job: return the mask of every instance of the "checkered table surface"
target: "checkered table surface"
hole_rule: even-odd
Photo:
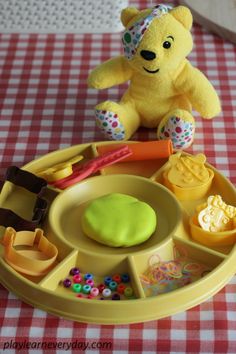
[[[0,173],[1,177],[9,165],[21,166],[30,161],[51,151],[86,142],[100,141],[104,138],[95,127],[93,108],[97,102],[108,99],[118,100],[126,86],[124,85],[99,92],[87,88],[86,81],[89,71],[101,62],[122,52],[120,34],[74,35],[1,34],[0,39],[0,151],[1,158]],[[83,324],[61,319],[25,304],[0,285],[0,353],[66,353],[66,347],[60,347],[59,342],[68,343],[67,353],[81,352],[71,345],[76,341],[89,343],[86,353],[94,352],[108,353],[112,351],[116,354],[141,352],[146,353],[236,353],[236,275],[217,295],[198,306],[186,311],[161,320],[137,324],[116,326]],[[203,120],[195,113],[197,122],[195,144],[188,150],[193,153],[204,152],[210,162],[235,184],[236,176],[236,46],[209,33],[195,24],[192,30],[195,46],[189,58],[191,62],[205,73],[218,91],[222,102],[222,114],[212,121]],[[134,135],[133,140],[152,140],[156,138],[155,131],[142,128]],[[150,1],[130,1],[130,5],[136,5],[141,8],[150,5]],[[39,342],[53,343],[46,349],[36,347]],[[112,349],[106,349],[104,343],[111,341]],[[26,344],[18,351],[15,343]],[[28,350],[26,343],[37,343]],[[57,352],[53,345],[57,342]],[[6,350],[6,342],[9,346]]]

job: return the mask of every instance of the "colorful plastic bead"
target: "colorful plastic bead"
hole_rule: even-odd
[[[87,284],[82,287],[82,292],[85,294],[89,294],[91,290],[91,286]]]
[[[84,279],[85,281],[89,279],[93,279],[93,275],[91,273],[87,273],[84,275]]]
[[[76,284],[73,284],[72,288],[74,292],[79,293],[81,292],[82,285],[78,283],[74,283]]]
[[[112,280],[112,277],[108,276],[104,278],[104,282],[107,287]]]
[[[126,289],[124,291],[124,295],[127,297],[131,297],[133,294],[133,289],[130,287],[126,287]]]
[[[99,292],[102,293],[103,291],[106,287],[104,284],[99,284],[98,287]]]
[[[94,287],[95,288],[92,288],[90,292],[91,296],[95,297],[98,296],[99,292],[99,289]]]
[[[112,280],[119,284],[120,282],[121,284],[121,276],[118,274],[116,274],[112,276]]]
[[[117,289],[117,283],[115,281],[111,281],[108,286],[109,286],[109,288],[113,291]]]
[[[117,288],[117,290],[119,294],[123,294],[126,288],[127,287],[123,284],[119,284]]]
[[[92,295],[89,295],[85,298],[90,299],[94,298],[93,297]]]
[[[76,297],[81,298],[83,298],[83,295],[80,293],[79,292],[76,296]]]
[[[112,300],[120,300],[120,295],[116,293],[114,295],[113,293]]]
[[[63,282],[63,286],[67,288],[71,287],[72,283],[70,279],[66,278]]]
[[[86,282],[86,284],[90,285],[92,288],[94,286],[94,282],[93,279],[87,279]]]
[[[106,288],[102,291],[102,295],[105,297],[107,297],[111,296],[111,290],[107,288]]]
[[[75,275],[79,274],[80,272],[79,268],[74,267],[74,269],[73,267],[70,271],[70,275],[74,276]]]
[[[73,282],[76,283],[81,283],[82,282],[82,278],[80,274],[76,274],[78,275],[74,275],[73,278]]]
[[[130,277],[128,273],[125,273],[121,275],[122,282],[126,283],[130,281]]]

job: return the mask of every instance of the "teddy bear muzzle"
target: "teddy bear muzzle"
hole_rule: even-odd
[[[154,52],[146,50],[141,50],[140,54],[142,57],[144,59],[148,61],[154,60],[156,58],[156,54]]]

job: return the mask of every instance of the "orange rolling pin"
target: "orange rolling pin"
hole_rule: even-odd
[[[173,152],[173,146],[171,140],[161,140],[159,141],[155,141],[141,142],[125,144],[124,143],[112,144],[97,146],[97,150],[99,155],[101,155],[109,151],[111,151],[123,145],[127,145],[132,152],[132,154],[126,158],[123,159],[122,162],[131,161],[135,161],[150,160],[166,158],[170,156]]]

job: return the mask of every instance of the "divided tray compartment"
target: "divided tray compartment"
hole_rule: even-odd
[[[24,301],[34,306],[59,316],[82,322],[105,324],[119,324],[140,322],[162,318],[197,305],[216,293],[228,282],[235,272],[235,246],[219,247],[207,247],[196,242],[191,238],[188,221],[194,211],[195,206],[205,201],[207,197],[193,202],[175,202],[179,205],[180,215],[179,222],[169,230],[163,238],[154,235],[143,244],[127,248],[113,248],[99,244],[85,237],[79,225],[74,235],[69,235],[63,224],[63,220],[67,215],[75,202],[79,215],[88,201],[101,195],[101,190],[96,186],[97,193],[89,193],[90,184],[100,179],[96,176],[87,179],[71,187],[63,192],[54,188],[48,187],[43,196],[47,201],[49,206],[48,212],[41,227],[49,241],[55,244],[59,251],[57,261],[54,266],[46,275],[39,277],[24,276],[13,269],[6,263],[3,257],[3,247],[0,243],[0,282]],[[141,277],[147,268],[151,257],[158,255],[163,263],[174,259],[176,248],[180,255],[187,255],[189,261],[203,264],[208,270],[203,276],[189,284],[177,289],[154,296],[146,293]],[[116,274],[128,273],[131,279],[129,285],[134,289],[134,296],[128,300],[123,295],[121,301],[100,300],[100,295],[94,299],[78,298],[71,288],[63,288],[62,281],[67,278],[72,267],[78,267],[82,273],[93,273],[96,283],[101,283],[105,276]],[[136,175],[153,184],[163,185],[162,174],[166,167],[167,159],[137,162],[120,162],[104,169],[97,173],[105,178],[123,179],[125,175]],[[84,157],[84,161],[97,156],[97,146],[105,142],[90,144],[83,144],[50,153],[28,164],[22,168],[33,173],[70,159],[81,153]],[[236,205],[236,191],[233,185],[213,167],[208,165],[214,172],[215,176],[211,189],[208,194],[220,194],[227,203]],[[6,196],[0,196],[0,207],[10,207],[15,211],[15,198],[17,194],[17,189],[9,189]],[[117,192],[132,194],[155,207],[150,200],[146,199],[144,191],[140,189],[139,193],[125,189],[125,185],[120,183]],[[20,204],[16,206],[17,211],[25,216],[29,216],[32,200],[28,199],[19,211]],[[66,204],[63,195],[69,192],[74,191],[71,203]],[[171,196],[175,201],[173,193],[168,191]],[[86,183],[88,187],[88,195],[86,191]],[[1,236],[4,228],[0,228]],[[54,218],[58,219],[54,225]]]
[[[236,192],[234,186],[221,174],[212,166],[206,163],[206,166],[211,169],[214,173],[214,177],[210,188],[206,195],[202,199],[178,201],[181,205],[182,209],[182,221],[176,231],[175,235],[184,240],[195,242],[191,237],[189,222],[190,217],[192,217],[196,212],[196,207],[202,204],[207,201],[208,196],[215,195],[220,195],[225,202],[230,205],[236,205]],[[162,184],[164,183],[163,178],[163,173],[169,168],[168,164],[164,164],[155,174],[151,176],[151,180],[155,181]],[[229,246],[211,246],[210,249],[225,254],[229,254],[232,250],[233,246],[231,245]],[[201,246],[207,248],[207,246]],[[199,245],[198,243],[195,244]]]

